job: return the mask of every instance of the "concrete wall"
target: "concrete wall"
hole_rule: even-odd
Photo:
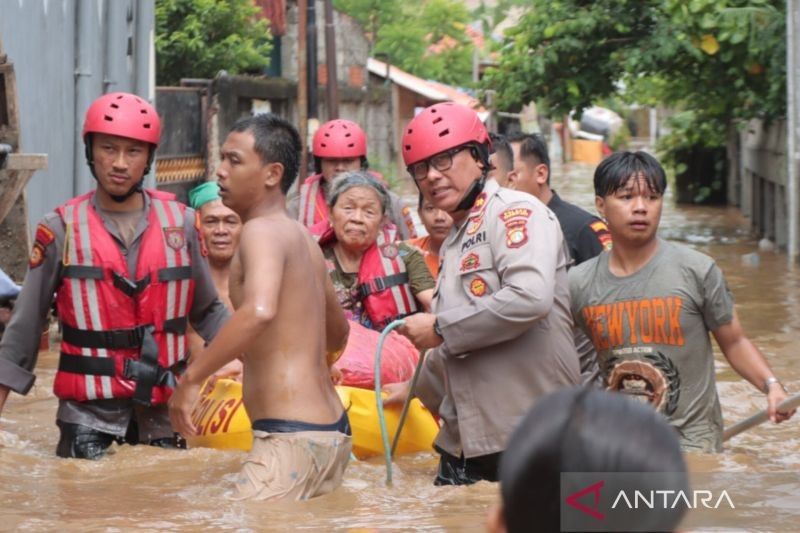
[[[80,132],[85,112],[92,100],[105,92],[120,91],[136,92],[152,101],[154,93],[153,37],[154,17],[154,0],[9,0],[0,5],[0,37],[10,61],[14,62],[20,111],[21,151],[31,153],[47,153],[49,160],[49,170],[36,172],[26,188],[29,219],[33,224],[46,213],[62,202],[93,187],[94,182],[84,161]]]
[[[782,248],[787,246],[788,230],[786,184],[787,167],[786,162],[786,124],[782,121],[775,121],[767,125],[759,120],[751,120],[739,134],[739,142],[738,147],[729,142],[729,158],[738,159],[738,173],[734,171],[729,177],[728,198],[730,204],[739,206],[745,216],[750,219],[752,229],[758,236],[768,238]]]

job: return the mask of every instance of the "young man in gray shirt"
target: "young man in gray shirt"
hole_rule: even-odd
[[[736,372],[766,394],[770,419],[775,423],[790,419],[794,412],[781,412],[776,408],[788,396],[762,354],[745,335],[733,306],[733,299],[720,269],[711,258],[687,247],[659,239],[656,234],[660,219],[666,182],[664,171],[656,159],[644,152],[620,152],[612,155],[598,166],[594,178],[597,210],[606,219],[614,244],[610,253],[602,254],[570,270],[571,307],[575,322],[590,338],[596,350],[607,387],[651,404],[664,415],[678,431],[683,449],[719,452],[722,448],[722,416],[716,388],[712,347],[708,333],[712,333],[726,358]]]

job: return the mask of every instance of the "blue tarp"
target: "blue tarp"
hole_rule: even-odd
[[[21,287],[14,283],[12,279],[0,268],[0,299],[4,299],[15,298],[19,294]]]

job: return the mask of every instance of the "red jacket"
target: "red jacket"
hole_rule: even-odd
[[[148,252],[139,254],[134,280],[128,279],[128,266],[119,246],[105,228],[102,220],[92,205],[92,193],[75,198],[57,209],[65,225],[62,279],[56,293],[56,303],[63,330],[59,368],[53,385],[56,397],[78,401],[111,398],[131,398],[144,405],[166,403],[175,380],[168,369],[187,357],[186,328],[194,290],[190,257],[184,229],[185,206],[175,200],[171,194],[147,190],[150,201],[147,228],[141,237],[141,249]]]

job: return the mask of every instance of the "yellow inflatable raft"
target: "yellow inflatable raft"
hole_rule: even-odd
[[[205,390],[193,413],[193,421],[200,430],[200,435],[188,438],[189,447],[207,447],[219,449],[234,449],[249,450],[252,445],[251,423],[243,404],[241,383],[227,379],[219,379],[213,388]],[[337,392],[348,414],[352,430],[353,454],[360,459],[383,454],[383,447],[378,420],[374,391],[338,385]],[[410,407],[395,454],[406,454],[432,450],[432,445],[439,428],[433,417],[415,398]],[[399,406],[389,406],[384,410],[391,441],[394,437],[401,410]]]

